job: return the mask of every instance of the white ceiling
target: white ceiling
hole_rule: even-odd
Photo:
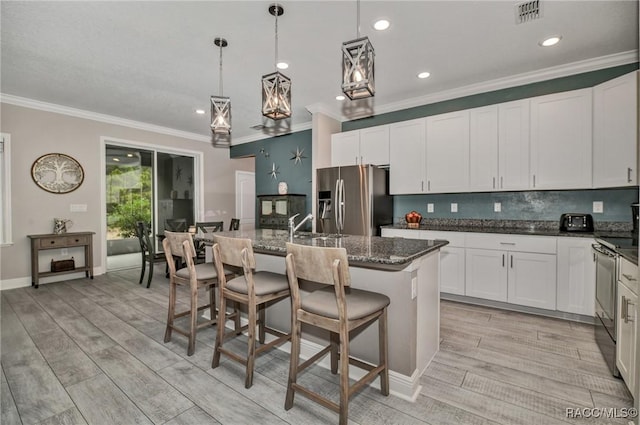
[[[224,95],[232,99],[233,144],[266,136],[263,132],[249,128],[262,123],[260,77],[274,70],[274,19],[267,11],[272,1],[235,1],[95,2],[4,1],[0,2],[1,23],[1,94],[15,96],[166,127],[209,137],[209,95],[218,94],[218,49],[212,42],[218,36],[228,39],[229,45],[223,52]],[[572,1],[542,0],[542,19],[516,25],[513,1],[361,1],[361,34],[369,36],[376,53],[376,92],[373,112],[389,111],[409,100],[476,84],[609,55],[623,57],[626,62],[637,60],[638,38],[638,1]],[[292,79],[293,106],[292,129],[310,128],[311,115],[307,109],[320,110],[342,119],[350,104],[334,100],[341,90],[341,43],[356,38],[356,0],[342,1],[281,1],[286,13],[279,18],[279,59],[291,63],[284,73]],[[551,34],[562,34],[562,43],[550,48],[542,48],[537,43]],[[371,22],[383,16],[391,21],[391,28],[381,33],[372,29]],[[431,77],[420,81],[415,75],[421,70],[431,71]],[[206,116],[195,115],[195,108],[206,109]]]

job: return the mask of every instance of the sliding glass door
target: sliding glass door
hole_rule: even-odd
[[[156,249],[161,252],[161,246],[155,234],[162,234],[166,228],[173,229],[176,223],[183,224],[185,232],[194,222],[194,194],[195,161],[193,156],[109,144],[105,146],[107,249],[107,271],[141,266],[140,248],[135,229],[136,223],[142,221],[149,224],[153,232],[152,238],[156,243]],[[184,230],[180,226],[177,230]]]

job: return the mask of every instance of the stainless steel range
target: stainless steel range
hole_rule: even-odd
[[[596,313],[595,334],[598,345],[614,376],[621,377],[616,365],[616,337],[617,321],[616,317],[617,283],[618,249],[637,247],[637,238],[628,237],[604,237],[596,239],[596,243],[592,245],[596,267],[596,300],[595,307]]]

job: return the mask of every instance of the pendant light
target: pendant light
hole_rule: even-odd
[[[213,135],[213,142],[214,146],[229,146],[230,142],[231,124],[231,106],[230,97],[223,97],[223,81],[222,72],[223,68],[222,53],[222,49],[228,45],[226,38],[214,38],[214,44],[219,47],[219,96],[211,96],[211,128]]]
[[[278,56],[278,16],[283,15],[284,10],[280,4],[272,4],[268,9],[270,14],[275,17],[275,59],[274,66],[276,66],[276,72],[262,76],[262,115],[273,120],[279,120],[291,117],[291,80],[277,70]]]
[[[360,37],[360,1],[357,1],[357,38],[343,43],[342,48],[343,57],[342,64],[342,72],[343,76],[342,89],[343,93],[352,100],[373,97],[375,93],[374,76],[374,50],[372,45],[367,37]]]

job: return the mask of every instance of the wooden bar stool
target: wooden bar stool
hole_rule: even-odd
[[[269,305],[289,296],[289,285],[285,275],[264,271],[255,271],[256,263],[250,239],[232,238],[214,235],[213,255],[216,268],[219,276],[220,311],[225,311],[227,300],[246,305],[248,313],[248,325],[226,333],[224,323],[218,323],[217,333],[212,362],[212,368],[218,367],[221,353],[246,366],[245,388],[250,388],[252,384],[255,359],[259,353],[290,340],[290,335],[268,327],[265,322],[266,317],[265,310]],[[223,347],[226,338],[230,336],[236,336],[246,329],[248,334],[247,356],[243,357]],[[224,272],[225,267],[242,267],[244,274],[229,280]],[[278,337],[265,344],[265,333],[271,334]],[[255,338],[256,326],[258,326],[258,340],[261,345],[257,348]]]
[[[218,283],[218,275],[212,263],[195,264],[194,259],[196,255],[192,237],[188,232],[175,232],[165,231],[166,237],[163,241],[163,247],[169,268],[170,286],[168,314],[164,342],[170,342],[173,330],[188,337],[188,357],[194,353],[195,343],[197,329],[217,323],[215,295],[215,287]],[[190,287],[190,309],[179,313],[175,312],[177,285],[184,285]],[[203,288],[209,289],[209,303],[198,308],[198,290]],[[190,323],[188,329],[177,327],[174,323],[174,319],[190,315]],[[210,319],[198,324],[198,312],[208,308],[210,312]],[[177,270],[173,259],[175,255],[182,256],[187,266]]]
[[[387,357],[387,310],[390,300],[386,295],[373,292],[350,288],[350,277],[346,250],[342,248],[324,248],[287,243],[286,269],[291,291],[292,307],[291,352],[290,368],[285,403],[285,410],[289,410],[293,405],[295,392],[299,392],[310,399],[339,413],[339,424],[346,425],[348,421],[348,405],[350,397],[368,383],[380,375],[382,395],[389,395],[389,383]],[[329,353],[331,354],[331,372],[335,374],[338,370],[339,359],[340,388],[340,399],[338,404],[297,383],[297,374]],[[351,331],[371,325],[377,319],[379,327],[379,365],[373,365],[349,356],[349,335]],[[299,362],[302,323],[328,330],[330,334],[330,344],[322,350],[301,364]],[[302,297],[299,290],[299,279],[327,285],[331,285],[314,291]],[[351,386],[349,384],[349,363],[368,371],[363,377]]]

